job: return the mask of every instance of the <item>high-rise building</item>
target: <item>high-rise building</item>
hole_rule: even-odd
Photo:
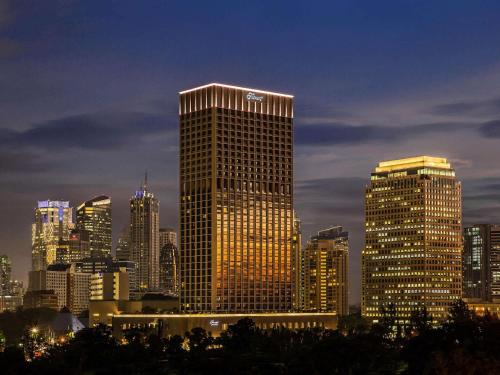
[[[0,313],[7,310],[14,311],[18,308],[17,307],[21,306],[23,302],[22,298],[23,294],[23,290],[22,283],[16,280],[12,280],[12,264],[10,258],[6,255],[0,255]]]
[[[68,262],[72,263],[80,261],[83,259],[90,257],[91,253],[90,248],[90,236],[88,231],[84,229],[73,229],[70,233],[68,243]]]
[[[365,247],[362,253],[362,312],[364,316],[375,322],[379,321],[382,307],[395,306],[399,322],[407,322],[413,310],[423,305],[436,321],[446,318],[449,306],[461,297],[462,291],[462,224],[461,185],[455,176],[455,172],[445,158],[422,156],[390,161],[380,162],[371,176],[371,181],[365,192]]]
[[[484,301],[492,301],[495,299],[500,299],[500,225],[488,224],[478,224],[464,229],[463,279],[463,295],[467,298],[479,298]]]
[[[35,210],[35,220],[32,226],[32,269],[36,271],[39,270],[45,270],[49,264],[57,263],[57,258],[61,258],[62,250],[67,243],[70,231],[73,227],[72,209],[69,205],[69,201],[55,201],[47,200],[45,201],[39,201]]]
[[[312,311],[335,312],[339,315],[345,315],[349,314],[348,293],[349,242],[347,232],[340,226],[335,226],[318,232],[316,236],[311,237],[304,250],[304,262],[303,289],[304,287],[303,309],[307,311]]]
[[[110,256],[112,247],[112,225],[111,204],[111,200],[109,197],[103,195],[94,198],[83,203],[77,207],[77,228],[88,231],[90,246],[90,253],[92,257]]]
[[[172,228],[160,228],[159,238],[160,242],[160,261],[159,276],[160,290],[165,294],[174,296],[178,295],[179,283],[179,266],[177,242],[177,234]]]
[[[173,245],[177,246],[177,233],[174,229],[168,228],[160,228],[159,234],[160,248],[161,248],[168,243],[175,244]]]
[[[126,261],[130,260],[130,224],[123,229],[119,235],[117,242],[116,251],[116,259]]]
[[[179,104],[180,126],[180,250],[181,284],[180,306],[183,311],[210,312],[288,311],[292,309],[293,194],[293,96],[214,83],[181,92]]]
[[[147,178],[143,186],[135,193],[130,202],[130,260],[134,262],[136,266],[136,297],[148,291],[156,291],[159,287],[159,255],[160,251],[159,242],[159,202],[150,191],[147,190]]]
[[[0,255],[0,296],[4,296],[12,294],[11,293],[12,268],[11,259],[6,255]]]
[[[302,311],[304,304],[304,257],[302,244],[301,222],[294,211],[294,223],[293,246],[293,283],[294,287],[293,302],[293,309],[296,311]]]
[[[166,242],[160,249],[160,261],[159,276],[160,290],[164,293],[168,295],[177,296],[179,291],[179,287],[178,256],[178,248],[174,243],[170,242]]]

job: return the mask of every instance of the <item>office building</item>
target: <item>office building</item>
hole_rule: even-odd
[[[294,290],[293,299],[293,311],[299,311],[303,310],[304,302],[304,256],[302,244],[301,222],[294,211],[294,223],[293,246],[293,270],[292,270]]]
[[[126,261],[130,260],[130,224],[123,228],[118,237],[116,249],[116,259]]]
[[[178,251],[177,246],[172,242],[168,241],[164,243],[160,250],[160,263],[159,274],[160,290],[167,295],[178,296],[179,288],[178,257]]]
[[[455,176],[455,172],[445,158],[421,156],[383,162],[378,164],[365,191],[365,247],[362,253],[362,314],[371,321],[380,321],[382,307],[395,306],[398,322],[407,323],[412,311],[419,306],[425,306],[429,314],[437,321],[446,319],[450,305],[462,297],[462,222],[461,185]]]
[[[68,243],[68,263],[72,263],[80,261],[83,259],[90,257],[91,253],[90,248],[90,236],[88,231],[84,229],[74,229],[70,231]]]
[[[303,278],[304,298],[303,309],[306,311],[312,311],[335,312],[339,315],[346,315],[349,313],[348,308],[348,278],[349,256],[349,245],[348,232],[344,231],[341,226],[335,226],[318,232],[316,236],[311,237],[304,249],[304,274]]]
[[[159,243],[159,202],[147,188],[147,177],[144,183],[140,190],[137,191],[130,201],[130,260],[134,262],[136,266],[136,291],[138,297],[148,291],[155,291],[159,289],[159,254],[160,250]]]
[[[57,306],[59,310],[66,306],[73,314],[78,314],[88,308],[90,281],[91,274],[85,273],[77,272],[74,265],[64,264],[52,264],[46,270],[38,271],[30,271],[29,276],[29,285],[28,292],[39,291],[53,290],[57,298]]]
[[[48,200],[44,201],[39,201],[35,210],[35,220],[32,226],[32,269],[36,271],[42,270],[46,270],[48,265],[52,264],[57,262],[57,258],[62,256],[65,252],[57,249],[64,249],[68,241],[70,229],[73,229],[72,209],[69,205],[69,201],[55,201]]]
[[[177,232],[174,230],[170,228],[160,228],[159,238],[160,244],[160,248],[161,248],[168,243],[175,244],[173,245],[177,246]]]
[[[500,299],[500,225],[488,224],[478,224],[464,229],[463,277],[463,294],[465,298],[478,298],[483,301],[492,301],[496,299]]]
[[[23,301],[23,309],[38,308],[49,308],[55,310],[59,310],[58,296],[56,294],[54,290],[28,290],[24,296]],[[33,271],[36,272],[42,272],[40,271]]]
[[[90,300],[129,300],[129,283],[128,274],[124,268],[115,272],[101,272],[93,274],[92,273],[90,285]]]
[[[219,312],[288,311],[292,309],[293,194],[293,96],[214,83],[181,92],[179,101],[180,131],[180,224],[181,311],[189,312]]]
[[[112,227],[111,204],[111,199],[106,196],[98,196],[88,201],[84,202],[79,206],[77,208],[76,218],[77,228],[88,232],[90,245],[90,253],[92,257],[105,257],[111,255],[112,243]]]
[[[11,293],[12,268],[11,259],[6,255],[1,255],[0,258],[0,296],[10,295]]]

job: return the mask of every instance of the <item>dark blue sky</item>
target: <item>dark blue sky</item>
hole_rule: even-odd
[[[377,161],[424,153],[449,157],[464,185],[464,222],[500,221],[500,2],[496,1],[266,1],[230,2],[178,1],[0,0],[0,238],[0,252],[13,256],[15,276],[24,279],[30,264],[30,226],[36,199],[69,199],[74,205],[97,194],[111,194],[114,204],[114,229],[116,234],[127,222],[127,200],[139,184],[146,167],[150,172],[150,185],[162,202],[162,225],[177,225],[177,91],[213,81],[295,94],[296,105],[295,190],[296,209],[303,220],[305,237],[329,225],[344,225],[351,233],[351,269],[352,301],[359,300],[359,256],[363,243],[363,188]]]

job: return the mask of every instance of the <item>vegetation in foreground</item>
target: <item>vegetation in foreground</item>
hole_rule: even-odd
[[[425,310],[415,311],[409,326],[402,327],[395,324],[391,310],[387,311],[382,323],[369,327],[359,316],[351,315],[340,319],[338,330],[309,329],[294,331],[283,328],[265,331],[259,330],[250,319],[243,319],[223,333],[220,338],[211,338],[202,328],[195,328],[183,337],[177,336],[164,339],[151,332],[131,330],[126,333],[126,344],[117,342],[106,327],[80,330],[68,343],[55,345],[47,349],[41,357],[25,359],[25,352],[19,345],[6,347],[0,355],[0,367],[2,374],[202,374],[417,374],[500,374],[500,320],[495,316],[487,315],[480,318],[471,312],[462,301],[452,307],[448,321],[438,328],[431,327],[429,318]]]

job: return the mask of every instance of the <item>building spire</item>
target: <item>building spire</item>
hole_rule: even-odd
[[[143,189],[145,191],[147,191],[147,187],[148,173],[147,169],[146,168],[145,175]]]

